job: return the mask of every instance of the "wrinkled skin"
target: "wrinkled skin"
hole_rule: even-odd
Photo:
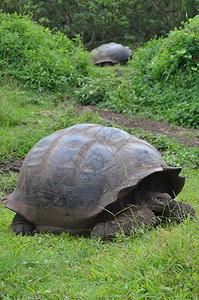
[[[180,202],[173,200],[169,194],[165,193],[152,192],[144,191],[140,191],[138,195],[138,205],[133,205],[120,213],[116,216],[114,220],[99,223],[95,225],[91,233],[91,235],[96,237],[100,237],[104,239],[108,239],[114,237],[118,232],[122,232],[127,235],[134,231],[137,228],[142,227],[149,228],[153,227],[157,225],[162,221],[164,222],[169,219],[176,222],[181,222],[187,218],[189,215],[192,220],[195,214],[195,210],[188,204],[184,204]]]
[[[192,220],[195,214],[195,210],[188,204],[184,204],[176,201],[172,199],[170,195],[166,193],[152,192],[147,191],[143,190],[143,191],[138,192],[138,199],[136,201],[137,205],[126,202],[126,207],[118,211],[112,219],[105,219],[95,224],[91,231],[91,237],[100,237],[103,239],[109,239],[113,237],[118,233],[122,232],[127,235],[134,231],[135,229],[140,227],[144,227],[148,228],[153,227],[158,224],[161,220],[164,221],[170,219],[177,222],[181,222],[189,216]],[[16,214],[11,225],[11,231],[18,235],[18,234],[27,235],[32,235],[37,228],[18,214]]]
[[[119,214],[115,216],[115,219],[101,223],[96,224],[91,232],[91,236],[94,237],[100,237],[103,239],[109,239],[115,237],[116,234],[122,232],[126,235],[129,235],[131,231],[132,232],[133,232],[135,228],[142,227],[148,227],[146,228],[154,227],[156,224],[156,217],[154,213],[148,208],[143,206],[131,206],[133,207],[127,209]]]
[[[29,222],[20,215],[18,214],[16,214],[11,225],[11,231],[17,235],[22,234],[22,236],[26,235],[28,236],[33,234],[36,229],[36,228],[33,224]]]

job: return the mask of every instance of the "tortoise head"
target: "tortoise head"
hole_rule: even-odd
[[[154,213],[160,213],[164,210],[166,206],[168,206],[171,201],[172,201],[172,197],[167,193],[153,192],[145,190],[143,190],[138,193],[138,202],[142,205],[144,205],[151,209]]]

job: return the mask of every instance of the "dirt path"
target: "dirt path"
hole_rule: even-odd
[[[76,110],[80,115],[85,108],[94,113],[97,112],[100,117],[108,122],[116,123],[124,127],[130,127],[139,129],[142,132],[147,132],[157,134],[163,134],[175,138],[177,143],[181,143],[189,147],[191,146],[195,146],[199,147],[199,129],[187,129],[164,122],[157,122],[152,120],[127,116],[127,115],[115,113],[106,109],[99,109],[95,107],[91,106],[83,106],[77,105]]]
[[[181,143],[189,147],[194,146],[199,147],[199,129],[185,129],[178,126],[175,126],[168,123],[161,122],[157,122],[147,119],[132,117],[122,114],[115,113],[106,109],[99,109],[93,106],[83,106],[77,105],[75,109],[80,116],[84,110],[87,109],[93,113],[99,112],[98,115],[104,120],[108,122],[115,123],[122,126],[122,127],[135,128],[139,129],[142,132],[147,132],[157,134],[163,134],[171,137],[176,139],[176,142]],[[16,160],[12,161],[5,165],[0,163],[0,168],[3,172],[7,172],[12,171],[18,172],[24,160]]]

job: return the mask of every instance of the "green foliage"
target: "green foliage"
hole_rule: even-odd
[[[0,157],[0,162],[4,163],[13,159],[23,159],[33,146],[42,138],[57,130],[61,129],[80,123],[92,122],[99,123],[100,119],[97,114],[93,116],[88,112],[86,112],[79,116],[75,111],[74,107],[70,104],[66,104],[58,102],[58,94],[53,94],[39,95],[36,93],[27,91],[17,88],[13,88],[8,85],[1,85],[0,93],[0,97],[2,99],[2,106],[0,106],[0,134],[1,138]],[[64,102],[64,93],[62,96]]]
[[[148,80],[162,80],[166,79],[167,82],[170,78],[174,79],[170,75],[174,74],[180,70],[183,71],[189,70],[192,68],[197,67],[197,61],[193,60],[198,56],[199,48],[199,15],[193,19],[189,20],[189,24],[185,24],[185,27],[178,30],[171,31],[167,38],[157,40],[148,42],[145,47],[140,49],[135,53],[131,64],[139,69],[141,72],[140,74],[148,75]],[[143,61],[140,64],[139,60]],[[144,60],[144,56],[146,57]]]
[[[7,15],[0,13],[0,69],[1,78],[13,77],[29,87],[36,89],[60,90],[78,82],[78,78],[87,74],[89,63],[88,55],[82,48],[78,38],[73,42],[59,32],[52,34],[49,29],[43,27],[30,20],[28,17],[15,15]]]
[[[166,117],[168,121],[178,124],[198,128],[199,126],[199,97],[198,88],[199,84],[198,67],[198,63],[194,58],[199,54],[199,15],[198,15],[186,25],[184,29],[172,31],[167,38],[159,40],[155,42],[149,42],[145,47],[137,51],[131,63],[133,67],[137,67],[138,71],[132,79],[132,86],[139,97],[140,103],[149,108],[151,112],[158,111]],[[139,58],[141,62],[145,52],[146,55],[145,64],[139,62]]]
[[[120,67],[112,67],[112,73],[115,68],[115,73],[112,77],[112,82],[109,80],[107,84],[101,87],[101,83],[104,83],[105,70],[103,76],[100,71],[101,80],[95,80],[95,91],[102,91],[96,102],[93,94],[85,103],[96,103],[101,99],[100,107],[108,107],[119,113],[136,114],[141,114],[145,117],[154,118],[160,120],[165,120],[171,123],[194,128],[199,128],[199,94],[198,90],[199,82],[199,62],[198,58],[199,48],[199,14],[181,29],[173,31],[169,34],[167,38],[150,41],[133,53],[133,57],[128,66],[129,75],[124,77],[119,75],[118,68]],[[86,90],[86,95],[92,94],[92,87],[87,84],[82,90],[78,91],[80,96],[78,100],[83,104]]]
[[[89,78],[85,78],[85,82],[84,83],[79,89],[74,91],[74,99],[79,103],[83,105],[87,105],[89,104],[93,105],[102,101],[106,101],[106,94],[108,93],[109,89],[112,89],[114,85],[114,78],[111,78],[113,77],[108,75],[104,78],[97,78],[96,76]]]
[[[199,15],[192,20],[189,20],[189,24],[186,24],[184,29],[177,30],[171,31],[167,38],[164,39],[158,52],[154,56],[151,61],[150,68],[149,66],[150,74],[152,79],[164,79],[168,80],[172,74],[174,74],[180,69],[184,69],[184,70],[196,67],[198,63],[194,62],[194,58],[198,56],[199,50]]]
[[[165,35],[176,26],[180,26],[181,22],[197,14],[199,7],[198,0],[188,0],[184,1],[180,0],[171,1],[152,0],[154,1],[136,0],[69,0],[65,1],[61,0],[47,0],[43,1],[33,0],[22,0],[18,3],[14,0],[0,0],[0,9],[7,13],[14,13],[31,15],[33,19],[46,27],[50,28],[53,32],[60,30],[70,38],[74,38],[76,35],[80,35],[85,48],[95,48],[105,41],[113,41],[123,43],[133,47],[143,42],[155,37],[159,37]]]
[[[18,179],[18,174],[13,172],[10,172],[7,174],[0,171],[0,196],[12,191],[15,187]]]
[[[168,121],[173,122],[180,125],[185,125],[190,127],[199,128],[199,124],[198,120],[199,116],[199,97],[197,96],[195,100],[197,101],[192,103],[187,100],[181,103],[176,103],[175,107],[173,107],[169,110]]]
[[[54,31],[60,30],[70,38],[73,38],[77,35],[81,35],[82,41],[86,48],[96,39],[103,39],[106,34],[110,38],[120,34],[128,27],[128,23],[125,12],[126,1],[122,0],[113,1],[109,0],[96,0],[88,1],[82,0],[64,1],[60,0],[50,1],[25,0],[21,1],[21,5],[16,5],[13,0],[5,0],[0,6],[3,8],[4,12],[17,12],[21,14],[31,14],[34,20],[41,23],[45,26],[50,28]],[[110,31],[110,26],[113,29]],[[129,3],[133,2],[130,0]]]

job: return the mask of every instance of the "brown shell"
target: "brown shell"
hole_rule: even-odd
[[[80,124],[56,132],[44,138],[37,143],[28,154],[22,166],[16,188],[12,194],[4,202],[5,206],[21,215],[34,224],[43,232],[48,231],[58,233],[64,231],[73,234],[80,234],[91,227],[97,215],[108,205],[115,202],[118,198],[132,190],[141,182],[147,178],[150,178],[150,185],[152,190],[169,193],[173,197],[179,193],[184,184],[184,178],[179,176],[181,168],[169,168],[159,153],[150,144],[131,135],[126,132],[119,129],[93,124]]]

